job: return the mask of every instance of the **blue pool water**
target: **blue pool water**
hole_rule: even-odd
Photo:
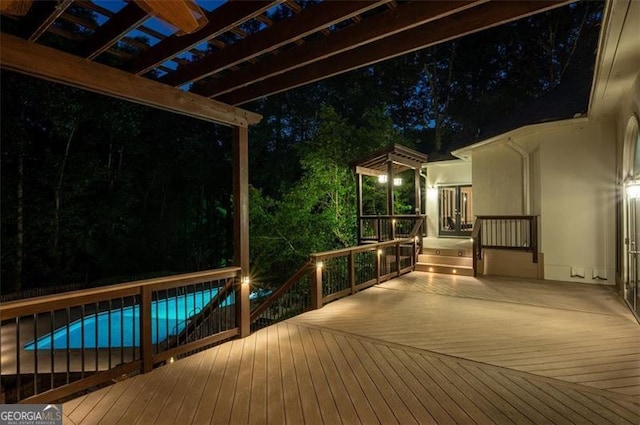
[[[84,339],[84,348],[114,348],[139,346],[140,311],[138,305],[98,313],[86,315],[83,322],[80,318],[70,323],[68,328],[64,326],[39,338],[37,342],[37,349],[82,349]],[[155,301],[151,303],[152,325],[152,343],[158,343],[163,341],[169,336],[176,335],[184,329],[189,318],[199,313],[215,296],[218,290],[216,288],[168,298]],[[230,294],[220,305],[227,306],[234,303],[234,295]],[[24,345],[25,350],[35,350],[36,341],[32,341]],[[67,338],[69,343],[67,348]]]

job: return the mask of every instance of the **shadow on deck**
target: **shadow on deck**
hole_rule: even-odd
[[[272,423],[385,424],[470,423],[489,424],[561,423],[640,424],[640,328],[611,287],[503,278],[475,278],[414,272],[254,333],[249,337],[222,345],[65,403],[62,409],[68,424],[110,423]]]

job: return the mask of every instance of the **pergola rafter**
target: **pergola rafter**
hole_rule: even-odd
[[[169,59],[202,43],[214,38],[263,13],[268,9],[280,3],[281,0],[274,1],[229,1],[211,12],[205,14],[209,22],[205,27],[195,33],[168,37],[139,56],[130,65],[130,71],[136,74],[141,74],[146,72]]]
[[[40,42],[44,33],[68,39],[75,46],[70,50],[78,56],[92,60],[104,52],[122,58],[113,64],[130,74],[143,76],[173,87],[187,87],[191,82],[198,81],[190,89],[196,94],[237,105],[307,84],[468,34],[568,4],[568,0],[533,0],[510,2],[483,0],[436,1],[411,0],[400,2],[389,0],[326,0],[317,4],[295,0],[230,0],[205,13],[209,23],[195,33],[180,35],[164,35],[145,23],[149,16],[133,0],[117,12],[113,12],[96,3],[86,0],[64,0],[56,2],[35,2],[26,16],[13,18],[11,24],[2,28],[28,40]],[[149,46],[128,36],[135,29],[160,41]],[[243,25],[252,20],[260,21],[260,28],[254,33],[248,33]],[[96,13],[104,18],[89,22],[87,12]],[[70,23],[91,31],[68,31]],[[226,34],[235,34],[236,41],[232,42],[221,37]],[[205,43],[216,47],[205,49],[199,48]],[[275,13],[283,8],[289,9],[283,14]],[[123,50],[122,43],[134,48]]]
[[[106,50],[147,19],[149,15],[142,9],[133,2],[127,5],[104,24],[98,28],[94,34],[83,43],[81,50],[86,58],[93,59]]]
[[[324,2],[311,6],[290,18],[276,23],[270,27],[263,30],[235,43],[227,48],[211,54],[202,60],[195,62],[168,75],[161,80],[165,83],[174,86],[178,86],[219,72],[239,63],[247,61],[316,32],[321,31],[327,27],[384,4],[388,0],[378,0],[374,1],[356,1]]]
[[[351,49],[338,47],[346,42],[339,38],[334,46],[320,48],[324,54],[308,50],[304,56],[300,53],[299,58],[309,57],[307,65],[297,66],[305,60],[301,58],[297,64],[286,70],[295,72],[280,72],[274,77],[255,83],[245,82],[243,86],[217,98],[229,104],[240,105],[259,98],[284,91],[369,65],[443,42],[505,23],[568,3],[570,1],[546,1],[488,2],[445,16],[382,38],[378,36],[376,41],[361,45]],[[260,73],[259,69],[254,69],[254,73]],[[400,10],[400,6],[391,12]]]
[[[213,97],[270,77],[283,74],[303,66],[358,47],[398,32],[465,9],[487,0],[433,3],[416,1],[408,3],[400,7],[390,9],[373,17],[357,25],[350,26],[341,31],[329,34],[324,38],[311,41],[303,48],[291,49],[281,53],[277,56],[261,62],[259,67],[247,67],[239,71],[211,82],[201,91],[202,95]]]
[[[34,11],[31,16],[31,21],[28,40],[31,42],[37,41],[40,36],[45,33],[60,15],[64,13],[67,8],[73,3],[73,0],[64,0],[60,2],[37,2],[33,5]]]

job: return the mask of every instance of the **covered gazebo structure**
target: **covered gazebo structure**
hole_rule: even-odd
[[[421,170],[427,162],[428,156],[410,148],[393,143],[367,156],[352,162],[356,175],[358,214],[358,243],[376,242],[417,235],[423,235],[426,228],[424,223],[426,216],[422,214],[423,208],[421,200],[422,187],[421,183],[422,177]],[[369,176],[376,177],[380,183],[386,185],[386,215],[365,215],[363,205],[363,176]],[[414,184],[414,195],[412,199],[413,214],[396,215],[396,188],[402,183],[397,175],[408,170],[413,170]]]

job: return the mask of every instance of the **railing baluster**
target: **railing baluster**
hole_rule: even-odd
[[[81,363],[81,379],[84,378],[85,366],[85,306],[83,303],[81,306]]]
[[[39,343],[38,336],[38,315],[37,312],[34,316],[33,328],[34,340],[35,341],[34,346],[35,346],[34,353],[34,395],[38,393],[38,386],[37,382],[38,370],[38,352],[39,354],[38,347]]]
[[[124,298],[120,298],[120,353],[120,364],[124,364],[124,350],[125,346],[124,341],[124,313],[125,305]]]
[[[169,336],[171,329],[170,330],[169,313],[169,289],[166,289],[165,292],[164,310],[165,320],[165,350],[169,350]],[[160,352],[160,330],[156,328],[156,353]],[[178,320],[176,317],[176,327],[178,327]]]
[[[22,385],[21,374],[21,331],[20,333],[21,325],[21,318],[16,316],[16,362],[17,384],[17,400],[21,400],[21,389]]]
[[[112,300],[108,300],[108,311],[107,309],[108,317],[108,324],[107,328],[108,332],[108,357],[107,370],[110,370],[112,367],[112,315]]]
[[[51,311],[50,314],[50,354],[50,389],[54,389],[54,379],[55,363],[54,338],[55,320],[54,311]]]
[[[65,326],[66,332],[66,371],[66,383],[69,384],[70,380],[70,359],[71,355],[70,338],[70,325],[71,319],[70,306],[65,309],[66,313],[66,322]]]
[[[95,346],[94,344],[95,358],[95,371],[98,372],[99,370],[99,322],[99,317],[98,313],[99,313],[98,303],[94,303],[94,325],[95,333],[94,338]]]

